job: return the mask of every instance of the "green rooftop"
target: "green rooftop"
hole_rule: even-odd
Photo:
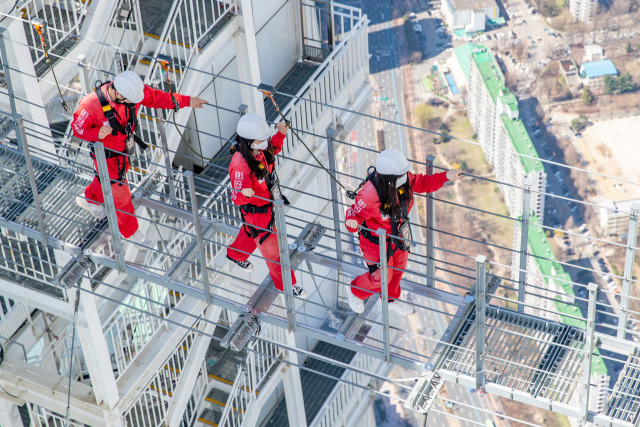
[[[472,53],[477,49],[486,49],[486,46],[468,43],[463,45],[456,47],[453,51],[464,74],[467,84],[468,84],[470,68],[470,61]]]
[[[474,60],[478,68],[492,100],[495,104],[497,100],[498,96],[505,95],[510,93],[504,83],[504,77],[493,55],[486,49],[482,51],[474,51],[471,55],[471,59]]]
[[[534,255],[534,259],[542,275],[554,277],[559,280],[554,280],[555,285],[561,288],[566,296],[571,297],[575,296],[571,282],[570,276],[565,272],[563,267],[557,260],[546,235],[543,228],[539,227],[540,223],[536,215],[531,214],[529,218],[530,226],[528,236],[528,244],[530,252]],[[577,317],[582,317],[582,313],[577,306],[563,302],[562,297],[558,295],[555,299],[555,305],[560,317],[561,321],[565,324],[579,328],[585,329],[586,325],[585,321],[574,318]],[[592,360],[592,375],[608,375],[608,370],[597,349]],[[548,283],[548,279],[545,276],[544,280]]]
[[[530,157],[539,158],[538,154],[521,119],[513,120],[505,115],[501,115],[501,118],[516,152]],[[541,161],[527,157],[519,157],[527,174],[536,172],[541,173],[545,172]]]

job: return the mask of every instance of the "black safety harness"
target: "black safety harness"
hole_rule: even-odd
[[[132,138],[135,143],[139,145],[142,151],[149,147],[142,139],[135,134],[135,129],[138,125],[138,122],[134,103],[128,106],[127,124],[123,126],[118,119],[119,115],[111,106],[106,96],[102,90],[102,86],[112,83],[111,81],[103,82],[97,81],[94,89],[100,102],[104,114],[107,119],[112,130],[112,136],[119,134],[127,135],[127,140]],[[118,180],[111,179],[112,184],[117,182],[122,187],[126,172],[126,162],[125,153],[121,153],[116,151],[106,150],[105,152],[106,158],[116,158],[118,163]],[[94,159],[95,155],[93,146],[91,146],[91,154]],[[131,155],[128,151],[126,154]]]
[[[271,202],[265,205],[259,206],[252,204],[247,204],[240,206],[241,215],[245,228],[245,232],[252,238],[258,237],[263,234],[258,243],[261,244],[271,235],[270,231],[274,229],[275,219],[272,207],[273,203]],[[285,205],[290,205],[289,201],[282,193],[280,189],[279,179],[275,170],[275,158],[271,155],[271,162],[266,155],[267,165],[272,166],[272,173],[267,172],[264,178],[273,200],[282,199]],[[266,213],[271,209],[271,218],[266,231],[263,231],[249,225],[245,218],[245,214]],[[237,150],[233,144],[230,148],[232,156]],[[264,165],[260,162],[259,169],[265,169]]]
[[[408,185],[408,192],[401,188],[397,190],[401,209],[400,215],[390,217],[392,235],[386,237],[387,252],[387,262],[397,250],[406,251],[410,250],[412,238],[410,228],[408,204],[412,197],[412,193],[411,189]],[[359,229],[359,234],[377,246],[380,246],[380,237],[367,230],[367,224],[363,220],[362,228]],[[371,275],[380,268],[380,264],[371,264],[367,263]],[[370,179],[374,187],[373,173],[368,173],[365,182]],[[361,184],[360,188],[365,184]]]

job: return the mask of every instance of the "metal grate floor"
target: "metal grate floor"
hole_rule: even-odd
[[[307,423],[311,423],[315,417],[324,405],[327,398],[333,390],[344,373],[345,369],[320,360],[310,358],[305,363],[306,369],[301,369],[300,376]],[[351,363],[356,353],[352,351],[321,341],[313,348],[313,353],[328,357],[343,363]],[[263,424],[262,427],[280,427],[289,426],[285,399],[283,398],[275,409],[270,419]]]
[[[224,1],[202,0],[193,0],[183,4],[189,10],[182,9],[183,15],[186,11],[187,16],[191,17],[191,15],[198,17],[195,24],[200,26],[199,31],[204,32],[207,26],[215,20],[220,19],[209,31],[202,36],[198,42],[198,48],[203,49],[215,36],[234,16]],[[174,2],[163,0],[140,0],[140,6],[143,30],[145,34],[157,38],[161,37],[165,26],[168,19],[176,19],[175,16],[169,16]],[[180,30],[177,35],[177,39],[171,41],[180,44],[188,44],[192,38],[190,26],[179,26]]]
[[[41,77],[49,71],[49,66],[44,58],[40,59],[36,64],[36,49],[41,51],[42,49],[40,37],[32,25],[28,22],[23,22],[24,29],[27,41],[37,77]],[[80,40],[72,34],[67,35],[64,39],[57,42],[54,48],[50,49],[51,43],[57,41],[50,38],[51,34],[60,34],[51,29],[45,36],[45,42],[50,55],[51,65],[55,66],[56,63],[76,46]],[[73,27],[73,23],[64,11],[52,6],[44,5],[43,10],[46,21],[50,27],[61,29],[61,31],[67,32]],[[78,15],[78,20],[83,20],[85,15]]]
[[[614,387],[605,410],[605,415],[615,419],[631,423],[632,425],[636,425],[640,420],[640,349],[636,347],[627,360],[623,369],[620,374],[617,382]]]
[[[583,331],[577,328],[495,307],[487,307],[486,338],[486,356],[485,373],[486,381],[528,393],[535,397],[540,397],[567,403],[577,385],[582,374],[583,350]],[[475,321],[475,312],[471,312],[471,316],[467,319],[458,334],[444,350],[445,356],[438,369],[475,377],[476,326]]]
[[[306,62],[297,63],[276,87],[279,93],[274,95],[274,99],[281,109],[288,105],[292,98],[286,95],[296,95],[301,88],[307,83],[314,72],[318,69],[319,65]],[[270,122],[277,121],[279,115],[275,109],[271,101],[268,97],[264,102],[266,119]]]
[[[296,64],[276,87],[279,93],[273,97],[282,109],[290,102],[291,98],[285,94],[295,95],[307,82],[311,76],[317,69],[318,65],[305,62]],[[221,183],[228,175],[228,168],[231,160],[230,151],[231,142],[227,142],[213,158],[204,170],[201,175],[213,183]],[[269,122],[278,120],[278,114],[269,98],[264,101],[265,111],[265,116]]]

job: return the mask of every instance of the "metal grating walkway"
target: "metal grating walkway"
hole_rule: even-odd
[[[301,88],[305,85],[319,66],[311,63],[303,62],[297,64],[289,71],[285,77],[276,87],[279,92],[273,96],[282,110],[290,101],[291,97],[284,95],[287,94],[296,95]],[[231,143],[227,141],[202,172],[202,176],[215,183],[220,183],[228,176],[228,167],[231,161],[230,150]],[[269,98],[264,100],[265,112],[265,116],[269,122],[278,121],[278,114]]]
[[[234,16],[224,1],[200,0],[191,0],[193,1],[183,3],[182,11],[183,15],[188,7],[187,15],[196,17],[196,25],[200,26],[199,32],[205,32],[207,24],[219,19],[211,29],[198,40],[198,48],[202,50],[215,36]],[[143,30],[146,35],[155,38],[160,38],[168,19],[176,20],[176,16],[169,16],[174,2],[163,0],[140,0],[140,7]],[[182,25],[177,35],[177,39],[170,41],[182,45],[187,44],[192,38],[191,33],[192,29],[191,25]]]
[[[304,401],[306,418],[308,423],[312,422],[315,417],[323,406],[327,398],[338,383],[338,379],[344,374],[345,369],[319,360],[310,358],[304,364],[308,369],[300,369],[300,377]],[[324,342],[320,340],[313,350],[314,353],[348,364],[352,361],[356,353],[353,351]],[[275,409],[270,419],[263,423],[262,427],[280,427],[289,426],[285,399],[282,399]]]
[[[41,77],[49,71],[49,64],[46,63],[46,59],[42,58],[36,64],[36,50],[42,51],[42,49],[40,37],[29,22],[23,22],[24,29],[27,41],[37,77]],[[81,41],[73,34],[69,33],[64,39],[57,42],[53,49],[51,49],[52,42],[49,36],[51,32],[47,31],[45,39],[53,67],[58,62]],[[65,11],[51,6],[45,5],[43,8],[46,22],[51,26],[62,30],[66,33],[72,28],[74,24],[67,15]],[[83,20],[85,15],[77,15],[79,20]]]
[[[636,347],[630,355],[625,364],[614,387],[605,410],[605,415],[615,419],[637,425],[640,420],[640,349]]]
[[[486,312],[486,360],[485,371],[486,381],[531,394],[535,398],[544,398],[564,403],[568,402],[582,374],[582,364],[584,356],[583,330],[567,325],[492,306],[488,306]],[[475,311],[472,310],[467,318],[462,321],[462,326],[459,331],[445,347],[440,364],[436,366],[436,370],[475,377],[476,335]]]

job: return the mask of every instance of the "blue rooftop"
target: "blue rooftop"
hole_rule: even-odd
[[[618,72],[613,62],[609,59],[599,61],[587,62],[581,64],[581,71],[580,73],[582,77],[595,78],[607,75],[617,75]]]

